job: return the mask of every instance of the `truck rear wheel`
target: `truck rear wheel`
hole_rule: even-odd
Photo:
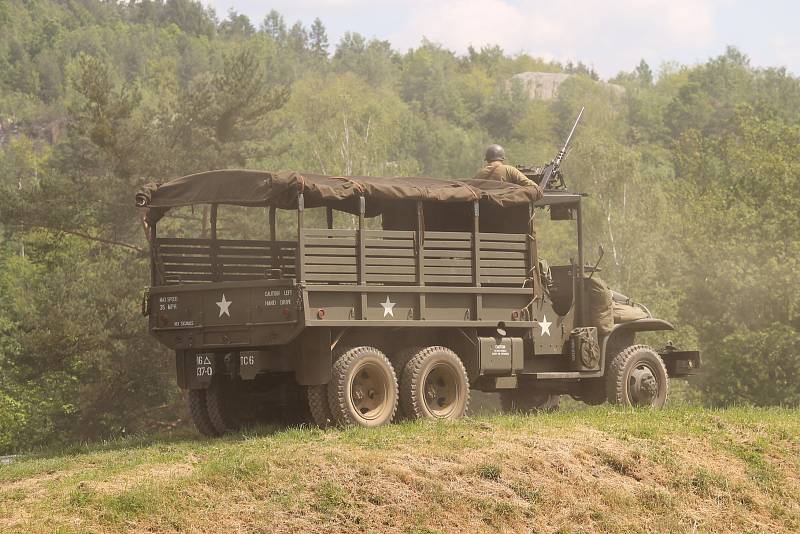
[[[450,349],[439,346],[423,348],[408,362],[402,374],[400,399],[404,415],[409,418],[418,419],[458,419],[464,416],[468,408],[470,392],[466,371],[459,357]]]
[[[560,396],[532,389],[523,388],[512,390],[504,390],[500,392],[501,409],[505,413],[519,412],[523,413],[552,412],[558,409],[560,402]]]
[[[205,390],[208,415],[213,426],[219,435],[239,429],[239,423],[236,417],[237,401],[236,391],[230,378],[224,375],[220,375],[215,377],[207,390]]]
[[[219,435],[212,423],[209,417],[206,401],[206,391],[201,389],[196,389],[188,391],[188,402],[190,414],[193,423],[199,432],[204,435],[211,437]]]
[[[328,385],[325,384],[321,385],[313,385],[307,387],[307,399],[313,422],[319,427],[324,429],[334,424],[334,419],[329,406],[328,399]]]
[[[331,381],[328,386],[328,404],[334,420],[341,425],[357,425],[367,427],[377,427],[391,422],[396,412],[398,403],[398,387],[395,372],[388,358],[379,350],[373,347],[363,346],[350,349],[343,353],[333,365]]]
[[[409,361],[424,348],[416,345],[401,350],[391,357],[391,361],[394,367],[396,376],[398,377],[398,382],[402,384],[402,377],[405,369]],[[405,413],[402,401],[399,401],[398,408],[394,420],[397,422],[408,419],[411,417]]]
[[[634,345],[624,349],[615,356],[609,366],[606,385],[607,396],[609,403],[625,406],[647,406],[655,408],[662,408],[666,402],[669,387],[667,370],[660,356],[651,348],[645,345]]]

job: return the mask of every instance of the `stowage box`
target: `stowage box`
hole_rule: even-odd
[[[514,337],[479,337],[480,355],[480,366],[482,374],[500,376],[506,376],[514,374],[522,370],[524,365],[523,350],[523,342],[522,338]]]

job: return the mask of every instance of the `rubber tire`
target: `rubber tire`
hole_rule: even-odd
[[[394,367],[396,376],[402,381],[402,377],[405,369],[409,361],[424,348],[420,346],[412,346],[404,349],[392,356],[391,360]],[[395,416],[394,421],[397,422],[410,419],[410,418],[405,412],[402,401],[400,402]],[[402,390],[400,394],[402,398]]]
[[[398,405],[398,385],[396,376],[393,366],[385,354],[376,348],[368,346],[361,346],[344,351],[333,364],[331,381],[327,388],[329,408],[336,424],[343,426],[353,425],[365,427],[376,427],[391,423],[396,413]],[[380,367],[384,373],[387,380],[386,387],[390,405],[379,418],[372,420],[366,420],[355,410],[350,399],[350,388],[355,370],[364,362],[369,362]]]
[[[334,425],[335,421],[331,412],[328,401],[328,384],[318,385],[307,386],[307,394],[308,404],[313,422],[320,428],[324,429]]]
[[[544,412],[553,412],[559,409],[560,402],[560,395],[551,394],[524,387],[514,390],[508,390],[500,391],[500,398],[501,408],[504,413],[521,413],[530,414]]]
[[[583,383],[576,399],[590,406],[595,406],[604,404],[607,400],[606,387],[605,378],[596,378],[592,379],[588,379]]]
[[[650,407],[657,409],[663,408],[667,401],[669,386],[669,379],[667,371],[662,359],[653,349],[648,346],[639,344],[630,346],[618,353],[613,359],[609,367],[606,379],[606,395],[609,403],[628,407],[632,406],[628,393],[628,379],[630,370],[643,361],[650,363],[655,373],[655,377],[659,384],[659,394]]]
[[[206,391],[206,402],[208,415],[213,426],[219,435],[238,430],[239,424],[234,415],[235,409],[235,392],[231,386],[230,379],[225,376],[219,375],[214,378]]]
[[[191,418],[193,423],[197,429],[202,435],[210,437],[218,436],[219,434],[211,422],[208,412],[206,402],[206,391],[202,389],[189,390],[187,399]]]
[[[423,349],[413,356],[403,371],[400,388],[400,399],[403,412],[405,416],[411,419],[454,420],[464,417],[468,409],[470,396],[470,391],[467,373],[461,360],[451,349],[440,346],[432,346]],[[436,416],[428,409],[423,397],[424,382],[428,374],[434,366],[440,364],[449,365],[458,378],[458,389],[457,398],[454,402],[455,408],[445,417]]]

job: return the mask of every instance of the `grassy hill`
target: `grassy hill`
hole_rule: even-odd
[[[755,531],[796,532],[800,530],[800,411],[735,409],[723,411],[677,408],[661,412],[618,410],[602,407],[532,417],[514,416],[479,417],[454,424],[407,423],[374,430],[261,429],[216,440],[199,440],[191,434],[158,438],[131,438],[23,457],[0,468],[0,531],[50,532],[59,531],[317,532],[634,531]]]

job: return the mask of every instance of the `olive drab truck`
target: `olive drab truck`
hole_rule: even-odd
[[[318,426],[343,425],[379,426],[400,419],[458,419],[467,412],[471,390],[498,392],[504,409],[527,411],[554,408],[563,393],[592,404],[604,402],[660,408],[666,401],[669,379],[691,375],[700,365],[699,353],[671,346],[655,349],[636,342],[636,333],[674,328],[608,288],[584,261],[582,196],[560,187],[525,187],[494,181],[461,181],[414,178],[347,177],[219,169],[145,186],[137,195],[150,245],[152,281],[143,301],[151,334],[174,352],[178,385],[187,390],[192,418],[201,433],[215,436],[253,421],[312,419]],[[542,211],[555,221],[571,220],[578,258],[563,265],[548,265],[539,255],[533,214]],[[209,217],[205,236],[168,235],[159,230],[177,207],[205,206]],[[227,209],[262,212],[258,239],[231,239],[217,226]]]

